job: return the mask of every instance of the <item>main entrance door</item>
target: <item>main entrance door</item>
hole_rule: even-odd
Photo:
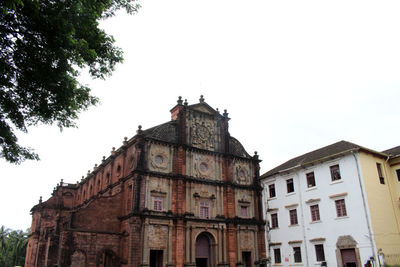
[[[196,266],[199,267],[210,267],[212,266],[211,261],[211,250],[210,248],[211,242],[209,234],[203,233],[197,237],[196,242]]]

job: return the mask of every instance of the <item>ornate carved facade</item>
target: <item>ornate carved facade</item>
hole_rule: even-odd
[[[32,207],[33,218],[25,266],[133,266],[137,267],[186,266],[215,267],[243,265],[247,267],[260,265],[265,257],[264,223],[261,213],[261,188],[258,181],[259,173],[259,160],[257,155],[249,156],[240,143],[228,134],[228,113],[221,114],[209,106],[201,96],[200,103],[189,105],[179,98],[178,103],[171,111],[172,117],[171,121],[146,130],[139,129],[133,138],[125,140],[123,144],[90,173],[77,184],[67,184],[62,182],[55,189],[51,198]]]

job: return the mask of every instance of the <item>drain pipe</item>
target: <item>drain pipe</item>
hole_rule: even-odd
[[[306,262],[307,266],[311,266],[309,261],[308,246],[306,235],[305,219],[303,209],[303,202],[302,193],[300,189],[300,178],[298,174],[298,172],[296,175],[298,183],[299,193],[299,206],[300,212],[301,222],[303,233],[304,246],[306,257]]]
[[[371,243],[371,247],[373,256],[377,259],[377,257],[374,244],[374,240],[373,240],[371,227],[368,215],[368,211],[366,202],[366,198],[364,192],[362,184],[361,174],[360,170],[359,161],[356,156],[354,151],[351,151],[352,154],[356,163],[358,178],[360,189],[362,197],[366,220],[369,234],[369,238]]]

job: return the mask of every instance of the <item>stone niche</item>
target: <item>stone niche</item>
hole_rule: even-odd
[[[198,178],[214,180],[221,180],[222,171],[220,162],[217,156],[213,155],[192,152],[187,155],[187,163],[186,171],[187,175],[192,176]]]
[[[173,152],[171,147],[167,146],[164,146],[156,144],[151,144],[150,147],[148,155],[148,166],[149,170],[157,172],[167,173],[171,173],[172,171],[172,156]]]

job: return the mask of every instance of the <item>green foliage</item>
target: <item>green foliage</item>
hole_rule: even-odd
[[[116,64],[123,61],[122,52],[119,48],[114,46],[114,39],[99,28],[99,21],[115,15],[116,11],[124,9],[131,14],[137,12],[138,6],[132,0],[3,0],[0,3],[0,143],[1,149],[0,156],[10,162],[19,163],[26,159],[39,159],[32,149],[20,146],[14,131],[19,130],[27,133],[27,127],[38,123],[51,124],[55,123],[61,128],[74,126],[80,112],[97,103],[98,99],[90,94],[90,88],[81,84],[77,80],[81,68],[87,68],[92,77],[103,79],[112,73]]]
[[[29,230],[25,232],[20,230],[14,230],[6,229],[3,225],[0,229],[0,267],[9,267],[18,265],[23,266],[25,262],[26,249],[28,240],[28,236]]]

